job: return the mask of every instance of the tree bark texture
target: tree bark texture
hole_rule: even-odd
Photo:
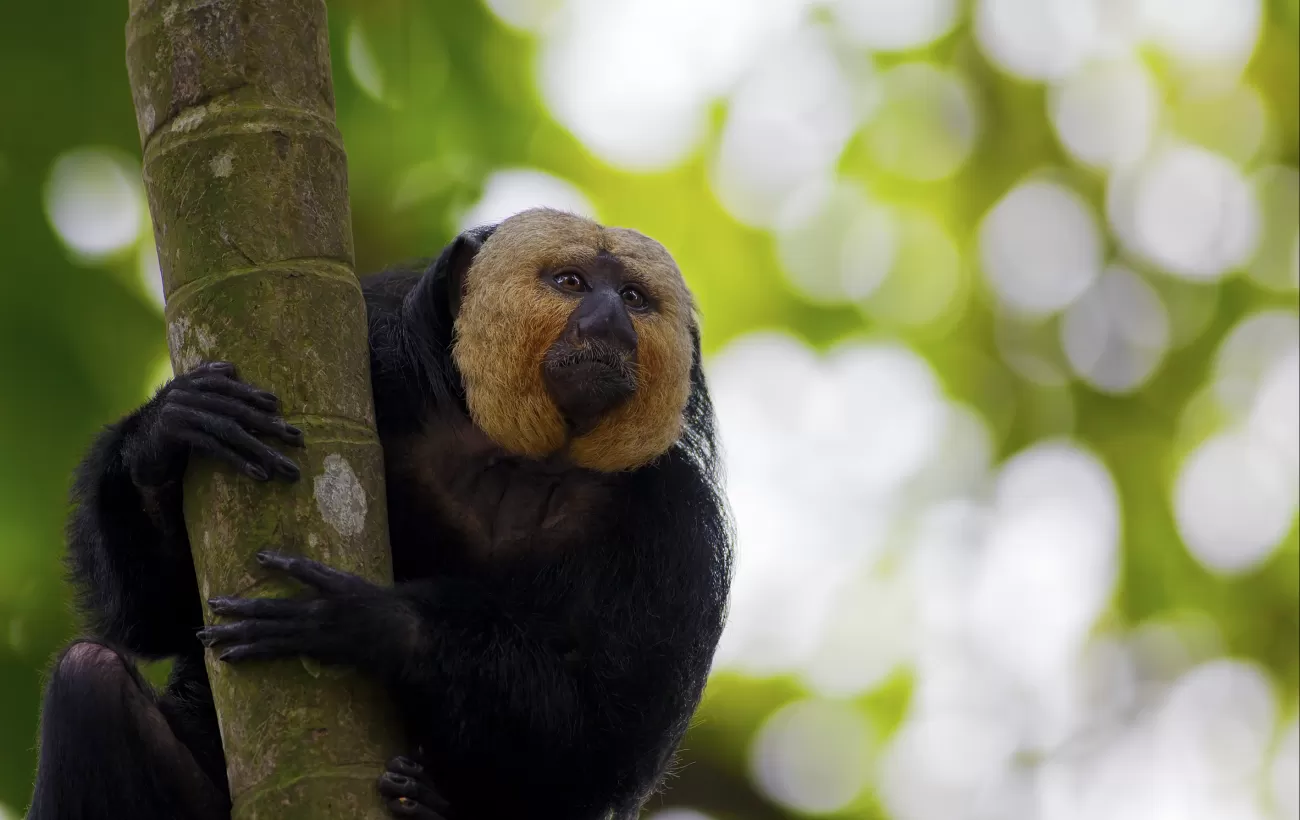
[[[303,470],[299,483],[256,483],[214,463],[193,464],[185,478],[185,514],[207,621],[206,600],[213,595],[286,594],[294,591],[264,578],[252,557],[266,546],[303,554],[379,582],[391,582],[381,447],[375,432],[364,303],[354,271],[345,152],[335,122],[325,5],[321,0],[130,0],[126,58],[143,151],[143,173],[164,282],[168,341],[174,371],[183,373],[201,361],[232,361],[243,379],[279,395],[287,420],[306,431],[307,448],[287,451]],[[228,765],[235,820],[279,820],[387,817],[374,785],[386,757],[398,751],[392,709],[379,689],[354,673],[296,661],[238,666],[221,663],[206,654]]]

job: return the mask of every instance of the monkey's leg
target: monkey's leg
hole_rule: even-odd
[[[56,663],[46,691],[41,723],[39,768],[28,820],[229,820],[229,804],[226,795],[202,770],[188,748],[177,738],[159,706],[158,697],[130,663],[108,646],[88,641],[72,643]]]
[[[379,779],[379,789],[387,804],[392,815],[397,818],[412,818],[416,820],[448,820],[448,816],[439,812],[445,812],[448,804],[435,790],[425,769],[415,761],[404,757],[398,757],[388,763],[385,771]]]

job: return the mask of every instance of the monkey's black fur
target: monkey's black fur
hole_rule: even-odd
[[[603,474],[518,458],[476,443],[450,349],[461,274],[490,229],[461,236],[435,262],[400,266],[364,280],[377,420],[385,451],[395,588],[383,588],[303,559],[264,554],[263,565],[304,581],[316,594],[289,601],[217,599],[213,611],[234,617],[203,635],[227,661],[300,655],[361,668],[379,677],[399,708],[412,758],[375,775],[395,816],[471,820],[630,817],[659,782],[699,700],[722,624],[730,572],[731,538],[719,486],[713,418],[696,334],[684,436],[668,453],[634,472]],[[220,455],[255,479],[296,477],[296,467],[263,443],[238,439],[228,422],[293,445],[302,436],[276,416],[275,398],[237,382],[229,366],[209,365],[180,377],[99,437],[78,472],[69,532],[71,569],[96,638],[71,646],[56,663],[48,686],[41,727],[40,767],[29,820],[225,818],[229,811],[224,763],[202,657],[199,596],[182,517],[178,482],[189,454]],[[453,450],[454,490],[492,536],[486,544],[440,503],[421,476],[420,453]],[[130,657],[179,659],[168,688],[157,694],[134,671]],[[434,786],[450,808],[420,803]],[[552,511],[545,536],[534,517]],[[575,511],[554,526],[555,506]]]

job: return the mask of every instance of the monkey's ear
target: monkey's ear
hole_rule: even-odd
[[[466,275],[479,251],[495,230],[495,226],[487,226],[467,230],[459,235],[443,252],[438,264],[445,276],[449,308],[453,319],[457,317],[466,289]]]

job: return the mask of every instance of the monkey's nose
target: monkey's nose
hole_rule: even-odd
[[[628,351],[635,351],[637,340],[636,332],[618,294],[610,290],[590,292],[575,311],[572,326],[579,339],[603,341]]]

